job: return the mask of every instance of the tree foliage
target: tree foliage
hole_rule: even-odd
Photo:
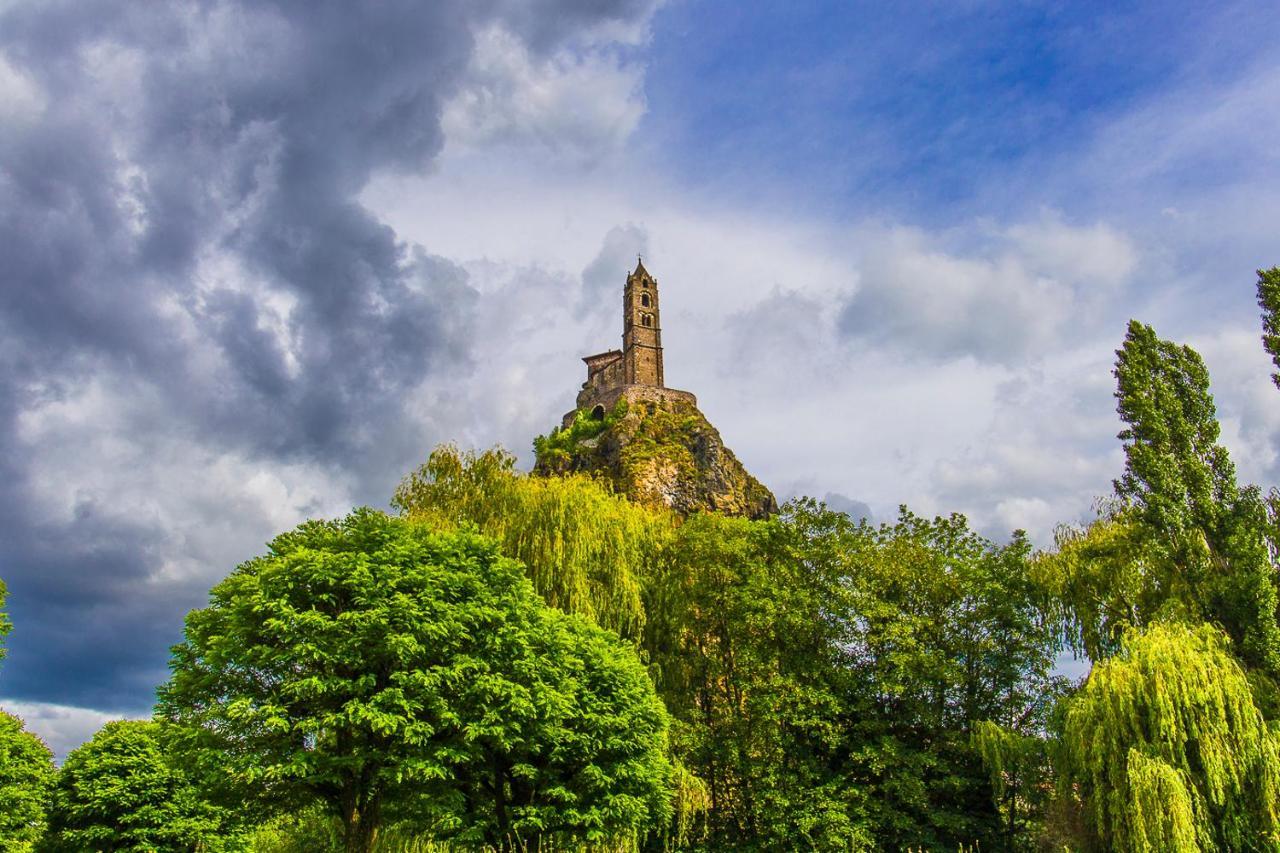
[[[1182,611],[1191,622],[1207,620],[1221,625],[1235,641],[1243,660],[1275,677],[1280,676],[1280,625],[1276,620],[1278,604],[1275,529],[1269,506],[1255,487],[1239,489],[1227,450],[1218,443],[1219,427],[1206,368],[1195,350],[1159,339],[1150,327],[1133,321],[1116,361],[1118,413],[1128,426],[1120,433],[1126,452],[1126,472],[1115,484],[1117,493],[1158,544],[1164,570],[1148,576],[1158,587],[1144,592],[1149,604],[1171,612]]]
[[[228,837],[227,813],[206,799],[192,778],[170,760],[160,724],[142,721],[115,721],[107,724],[89,741],[71,752],[58,775],[48,807],[48,831],[39,849],[51,851],[168,851],[221,850]]]
[[[404,515],[445,531],[471,527],[498,541],[503,553],[524,563],[536,589],[547,603],[566,612],[581,614],[627,637],[637,637],[645,619],[641,596],[646,577],[673,526],[670,515],[636,506],[584,474],[544,478],[516,474],[513,455],[498,449],[465,454],[448,445],[434,450],[426,464],[404,480],[392,502]]]
[[[1119,435],[1126,453],[1125,472],[1115,484],[1117,494],[1137,506],[1144,520],[1154,529],[1170,536],[1190,530],[1217,531],[1224,509],[1229,506],[1236,493],[1235,470],[1224,447],[1218,444],[1219,428],[1207,370],[1201,358],[1193,349],[1158,338],[1151,327],[1132,320],[1115,364],[1117,411],[1127,426]]]
[[[0,661],[4,660],[6,654],[5,639],[12,628],[12,624],[8,617],[4,608],[6,602],[7,590],[3,580],[0,580]]]
[[[37,736],[25,730],[22,720],[0,710],[0,853],[19,853],[30,850],[32,845],[42,834],[44,824],[46,798],[55,773],[51,751]]]
[[[1190,588],[1165,539],[1154,534],[1133,509],[1112,503],[1104,505],[1097,519],[1084,528],[1062,524],[1055,532],[1055,549],[1035,556],[1031,571],[1036,582],[1043,588],[1046,611],[1059,622],[1068,648],[1095,661],[1116,653],[1125,634],[1133,627],[1143,627],[1160,618],[1182,618],[1190,609],[1196,616],[1200,613],[1194,590]]]
[[[842,737],[840,726],[838,615],[844,595],[837,578],[825,572],[829,565],[810,565],[791,552],[791,532],[779,522],[757,522],[711,514],[692,515],[665,553],[647,600],[649,614],[645,637],[664,698],[681,725],[677,729],[680,752],[692,771],[706,783],[710,809],[705,844],[711,849],[777,849],[791,846],[818,849],[857,849],[870,841],[859,818],[860,794],[854,789],[842,790],[838,770]]]
[[[971,730],[981,720],[997,720],[1021,737],[1037,735],[1061,685],[1049,675],[1058,644],[1053,625],[1040,617],[1023,538],[999,547],[970,531],[962,518],[925,520],[904,512],[898,524],[872,527],[810,501],[797,501],[769,521],[755,522],[709,514],[693,516],[678,530],[647,598],[646,642],[663,695],[679,723],[678,740],[691,769],[707,782],[711,801],[706,844],[712,849],[781,848],[847,849],[861,845],[936,849],[1026,837],[1031,830],[1027,797],[997,802]]]
[[[211,592],[211,606],[188,615],[185,642],[174,648],[172,680],[161,691],[160,712],[187,731],[184,747],[206,766],[259,796],[295,805],[319,800],[342,819],[348,850],[370,850],[386,812],[408,807],[438,835],[505,846],[518,839],[597,839],[638,834],[668,819],[671,771],[665,756],[667,717],[633,651],[593,625],[549,609],[539,601],[519,564],[499,555],[492,541],[469,533],[437,534],[420,525],[361,509],[339,522],[309,522],[273,540],[267,555],[245,563]]]
[[[1246,674],[1231,657],[1226,639],[1213,628],[1157,623],[1144,632],[1127,633],[1116,656],[1097,665],[1085,685],[1069,703],[1064,717],[1060,759],[1064,797],[1080,797],[1088,817],[1088,842],[1102,849],[1128,851],[1280,849],[1280,760],[1275,739],[1256,706]]]
[[[1270,355],[1275,366],[1280,370],[1280,267],[1273,267],[1266,270],[1257,270],[1257,300],[1262,312],[1263,335],[1262,339],[1265,350]],[[1280,388],[1280,372],[1271,374],[1273,382]]]
[[[842,548],[852,594],[847,646],[852,688],[846,714],[850,720],[850,765],[872,804],[879,843],[889,846],[937,849],[978,842],[1009,848],[1022,840],[1029,802],[997,795],[972,734],[979,721],[989,721],[1022,738],[1042,734],[1047,716],[1064,685],[1051,674],[1058,647],[1054,624],[1042,617],[1038,587],[1032,581],[1027,562],[1030,546],[1019,533],[1007,545],[997,545],[973,532],[961,515],[926,520],[903,509],[897,523],[875,527],[865,524],[847,530]]]

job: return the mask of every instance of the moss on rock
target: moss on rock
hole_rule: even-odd
[[[769,490],[748,473],[736,456],[724,445],[717,430],[693,404],[677,400],[639,400],[629,403],[623,398],[603,420],[593,420],[587,411],[578,411],[570,427],[535,439],[536,463],[534,473],[546,476],[577,472],[593,473],[608,480],[618,492],[641,504],[667,507],[683,515],[703,510],[760,519],[778,511],[776,500]]]

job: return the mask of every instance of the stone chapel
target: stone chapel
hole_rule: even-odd
[[[639,258],[635,270],[627,275],[623,291],[623,319],[622,350],[615,349],[582,358],[587,366],[587,378],[577,396],[575,411],[566,414],[563,421],[565,427],[571,424],[578,411],[587,410],[595,417],[602,418],[621,398],[629,402],[679,400],[696,406],[696,399],[692,393],[666,388],[664,381],[663,352],[661,340],[660,310],[658,281],[644,267]]]

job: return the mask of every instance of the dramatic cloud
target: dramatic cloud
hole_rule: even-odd
[[[525,40],[495,25],[479,34],[476,49],[458,91],[447,104],[442,121],[451,147],[463,149],[502,144],[524,149],[541,148],[548,153],[590,163],[616,149],[632,132],[646,109],[641,85],[643,68],[624,59],[615,49],[582,51],[565,49],[540,58]]]
[[[0,13],[0,239],[5,248],[0,315],[0,562],[17,628],[0,682],[0,696],[145,713],[186,609],[200,604],[209,585],[278,531],[309,515],[342,513],[354,503],[384,504],[395,482],[434,442],[466,431],[474,414],[454,391],[485,358],[476,330],[492,316],[462,267],[399,235],[358,199],[372,176],[416,174],[432,166],[452,131],[464,147],[504,137],[568,137],[572,155],[586,156],[627,136],[643,109],[635,70],[616,51],[641,42],[652,4],[578,2],[386,4],[192,2],[153,6],[117,2],[7,4]],[[599,95],[602,107],[565,129],[544,122],[564,119],[569,101]]]
[[[840,510],[890,521],[901,502],[922,513],[961,511],[997,539],[1019,526],[1047,545],[1055,523],[1082,519],[1121,468],[1110,364],[1131,315],[1203,351],[1213,377],[1225,438],[1245,480],[1280,483],[1280,399],[1258,341],[1251,270],[1275,263],[1277,65],[1261,46],[1278,26],[1270,9],[1239,3],[1184,25],[1157,8],[1115,16],[1031,9],[995,18],[969,10],[907,21],[872,4],[850,4],[837,15],[739,9],[726,3],[672,4],[656,15],[652,0],[454,0],[368,4],[187,0],[166,4],[0,1],[0,566],[17,624],[0,677],[0,695],[54,741],[68,745],[110,714],[146,715],[183,615],[227,571],[299,520],[386,501],[397,481],[439,441],[507,446],[529,462],[531,437],[558,422],[584,377],[580,356],[619,343],[619,290],[637,252],[663,283],[667,381],[693,392],[735,453],[779,495],[823,495]]]

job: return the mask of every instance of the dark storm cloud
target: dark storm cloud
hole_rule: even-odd
[[[102,383],[114,389],[113,406],[139,415],[122,440],[143,447],[181,439],[207,457],[225,453],[265,463],[312,464],[347,477],[358,500],[379,503],[427,439],[405,400],[426,380],[451,371],[463,376],[471,362],[475,294],[459,267],[401,239],[356,199],[374,172],[420,172],[441,151],[441,108],[463,79],[479,27],[502,25],[536,51],[552,51],[580,29],[647,15],[648,3],[547,2],[527,4],[461,1],[437,3],[19,3],[0,12],[0,58],[37,89],[44,107],[25,120],[8,121],[0,138],[0,351],[0,567],[17,625],[0,692],[14,698],[125,708],[145,707],[186,608],[199,603],[209,582],[231,567],[214,566],[201,578],[163,579],[184,536],[156,518],[125,519],[110,507],[76,499],[68,517],[50,521],[39,509],[37,486],[50,490],[41,465],[77,436],[34,439],[25,418],[47,404],[72,404],[78,393]],[[239,509],[230,497],[178,526],[235,525]],[[200,489],[200,465],[160,472]],[[113,471],[94,470],[96,480],[110,482]]]

